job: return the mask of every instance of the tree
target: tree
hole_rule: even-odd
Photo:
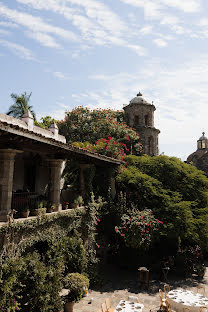
[[[65,119],[58,123],[60,131],[66,138],[68,143],[79,142],[88,142],[93,144],[100,139],[107,139],[110,137],[116,141],[127,145],[127,149],[129,149],[129,153],[134,152],[140,155],[141,151],[141,145],[139,141],[140,140],[139,136],[134,129],[128,127],[124,120],[124,116],[122,111],[115,111],[108,109],[102,109],[104,110],[96,109],[91,111],[87,108],[81,107],[77,107],[70,112],[66,112]]]
[[[44,116],[46,117],[42,117],[40,122],[36,121],[35,120],[35,125],[42,128],[47,129],[51,128],[50,127],[53,123],[57,123],[57,120],[56,120],[50,116]]]
[[[36,117],[34,111],[32,110],[32,106],[29,105],[30,98],[32,94],[32,91],[29,95],[25,92],[20,95],[18,95],[14,93],[11,94],[11,98],[14,100],[14,104],[10,106],[8,111],[7,114],[12,116],[20,119],[24,113],[28,110],[32,113],[34,120],[36,120]]]
[[[134,207],[140,211],[147,209],[151,209],[156,218],[163,221],[164,225],[160,232],[160,240],[162,239],[165,246],[175,245],[176,250],[180,243],[184,246],[199,244],[207,253],[208,249],[208,180],[202,171],[197,170],[194,166],[186,164],[174,157],[160,156],[150,157],[146,155],[140,157],[134,156],[130,156],[124,157],[127,166],[122,168],[117,177],[117,183],[119,190],[126,193],[127,209]]]

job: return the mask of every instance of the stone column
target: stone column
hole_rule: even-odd
[[[116,195],[116,191],[115,176],[115,169],[113,168],[109,168],[109,183],[111,195],[112,199],[114,199]]]
[[[92,164],[85,164],[81,163],[79,164],[80,170],[80,191],[83,198],[85,198],[86,194],[86,186],[84,174],[85,169],[92,167],[94,167],[94,165]]]
[[[62,208],[62,206],[60,202],[61,184],[61,177],[64,167],[64,162],[66,162],[62,159],[47,159],[49,166],[50,170],[49,181],[49,198],[50,202],[56,206],[56,211],[60,211]]]
[[[13,186],[14,161],[15,156],[17,152],[21,152],[16,150],[10,149],[0,149],[0,221],[7,221],[7,216],[11,209],[12,192]]]

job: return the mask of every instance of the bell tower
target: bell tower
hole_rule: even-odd
[[[135,128],[141,139],[141,142],[143,146],[145,154],[152,156],[158,155],[158,136],[161,130],[154,128],[154,112],[156,109],[154,105],[149,103],[143,98],[141,93],[139,92],[136,97],[131,100],[127,106],[125,103],[123,108],[125,113],[125,118],[126,122],[130,127]]]

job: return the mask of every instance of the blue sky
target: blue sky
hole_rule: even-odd
[[[196,149],[196,142],[202,131],[208,132],[207,116],[208,112],[208,2],[203,0],[21,0],[0,0],[0,75],[1,79],[0,90],[1,94],[0,111],[5,114],[12,103],[10,93],[32,92],[31,103],[38,117],[50,115],[58,119],[63,118],[65,110],[70,110],[74,107],[81,105],[91,108],[107,108],[122,109],[140,90],[147,101],[153,101],[157,109],[155,113],[155,126],[161,130],[159,139],[161,152],[179,157],[184,160],[192,152]]]

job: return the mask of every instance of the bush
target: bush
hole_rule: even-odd
[[[125,157],[127,167],[122,167],[117,177],[117,184],[120,191],[126,192],[127,209],[132,209],[132,205],[141,211],[145,209],[151,209],[156,218],[164,220],[164,227],[159,233],[166,245],[170,245],[169,242],[174,240],[177,243],[181,239],[181,246],[186,246],[200,244],[204,251],[208,251],[208,179],[203,173],[191,165],[186,164],[174,157],[160,156],[150,157],[146,155],[140,157],[134,156]]]
[[[31,312],[40,311],[48,312],[53,311],[59,311],[62,305],[59,295],[61,288],[61,271],[56,268],[55,270],[52,266],[47,266],[40,260],[40,256],[35,252],[24,257],[24,261],[23,268],[20,273],[19,279],[23,287],[21,293],[22,298],[21,301],[21,307],[25,307],[23,311]]]
[[[44,311],[45,312],[56,312],[60,311],[62,304],[59,294],[61,287],[61,281],[62,273],[60,269],[56,269],[52,266],[46,266],[40,259],[39,254],[35,252],[19,258],[16,258],[9,260],[1,266],[0,291],[0,306],[1,310],[6,312],[13,311],[20,309],[21,311],[28,312]]]
[[[85,276],[81,274],[77,273],[69,273],[64,279],[64,287],[68,289],[69,289],[69,294],[67,298],[69,303],[70,302],[78,301],[82,298],[84,286],[86,288],[90,287],[89,286],[89,279]]]
[[[46,255],[47,263],[55,265],[59,259],[61,261],[63,266],[64,266],[64,273],[65,275],[69,273],[76,272],[82,273],[86,271],[87,265],[87,257],[85,248],[84,248],[82,239],[78,237],[64,237],[58,241],[53,245],[51,247]]]

